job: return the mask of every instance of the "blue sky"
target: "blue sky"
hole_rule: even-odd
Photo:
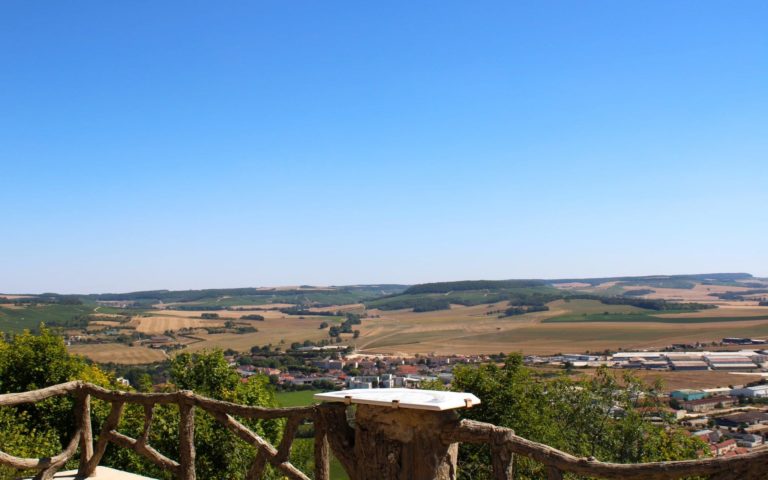
[[[558,2],[55,2],[5,1],[0,12],[0,292],[91,292],[300,284],[405,283],[476,278],[534,278],[731,271],[768,275],[768,3],[760,1]]]

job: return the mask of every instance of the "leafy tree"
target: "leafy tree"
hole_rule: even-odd
[[[476,407],[461,412],[465,417],[511,428],[522,437],[549,445],[578,456],[593,456],[601,460],[624,463],[675,460],[695,458],[703,445],[699,440],[686,437],[668,421],[662,425],[652,423],[646,411],[662,407],[659,398],[660,385],[646,385],[630,373],[618,378],[605,369],[598,370],[596,375],[586,380],[573,380],[564,376],[553,380],[540,378],[522,364],[522,358],[518,355],[509,356],[504,365],[487,364],[476,367],[458,366],[454,371],[453,390],[472,392],[482,399],[482,403]],[[487,448],[463,444],[460,453],[461,478],[481,479],[490,478],[490,458]],[[546,478],[541,466],[518,455],[516,469],[522,479]]]
[[[41,430],[34,427],[35,423],[28,412],[19,412],[11,407],[0,407],[0,443],[3,451],[17,456],[29,458],[37,458],[44,457],[60,450],[61,446],[58,436],[54,430]],[[6,479],[17,478],[17,471],[9,467],[0,466],[0,478]]]
[[[221,349],[208,352],[178,354],[170,364],[171,379],[177,388],[187,390],[216,399],[257,406],[276,407],[277,403],[268,377],[258,375],[250,377],[247,382],[242,382],[239,376],[228,364]],[[214,479],[242,479],[255,456],[255,450],[238,439],[210,415],[198,409],[195,424],[196,469],[199,478]],[[179,417],[178,408],[174,406],[159,406],[156,410],[151,432],[151,443],[160,451],[174,456],[178,449],[178,431]],[[110,461],[120,468],[147,475],[165,478],[167,474],[159,471],[151,464],[121,448]],[[246,425],[259,435],[275,444],[279,439],[283,422],[276,420],[261,421],[243,420]],[[143,419],[141,407],[132,405],[126,412],[121,428],[137,436],[143,427]]]
[[[0,334],[0,393],[14,393],[37,389],[73,380],[83,380],[104,386],[115,386],[111,377],[97,367],[88,364],[83,358],[69,355],[62,338],[54,334],[43,325],[38,336],[27,331],[4,339]],[[73,400],[66,396],[54,397],[32,404],[0,408],[0,444],[6,452],[22,456],[42,457],[58,453],[67,442],[75,427],[74,419],[72,414]],[[10,474],[5,477],[5,470],[1,470],[2,478],[15,478]]]
[[[43,327],[38,335],[25,332],[5,339],[0,335],[0,393],[27,391],[77,379],[117,389],[112,376],[80,357],[69,355],[62,339]],[[74,431],[73,400],[67,396],[51,398],[34,404],[0,408],[0,444],[7,453],[28,457],[43,457],[58,453]],[[178,388],[195,390],[198,394],[248,405],[277,406],[273,390],[266,376],[254,376],[244,383],[229,366],[222,352],[218,351],[192,354],[182,353],[170,362],[171,379]],[[244,444],[206,413],[198,409],[195,422],[196,466],[199,479],[242,479],[255,455],[253,448]],[[178,458],[179,411],[176,405],[156,405],[149,443],[167,456]],[[166,479],[171,477],[131,450],[110,446],[101,464],[156,478]],[[118,430],[135,438],[143,431],[144,413],[141,405],[127,404]],[[274,444],[279,440],[283,422],[279,420],[260,421],[242,420],[253,431]],[[110,408],[106,402],[92,399],[93,433],[98,431]],[[153,390],[151,378],[145,372],[137,383],[142,391]],[[17,478],[14,470],[0,468],[0,478]],[[271,470],[265,478],[279,478]]]

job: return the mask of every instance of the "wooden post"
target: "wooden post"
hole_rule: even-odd
[[[554,466],[550,465],[548,466],[547,467],[547,480],[563,480],[563,474],[561,470]]]
[[[179,476],[180,480],[196,480],[195,464],[194,426],[194,403],[188,397],[192,396],[192,391],[181,391],[179,401],[180,416],[179,435]]]
[[[78,470],[78,474],[82,474],[86,472],[88,468],[88,464],[93,456],[94,452],[90,402],[90,395],[81,391],[77,397],[77,415],[78,427],[81,431],[80,448],[80,458]]]
[[[123,411],[125,403],[121,401],[112,402],[110,413],[103,423],[95,449],[85,466],[77,473],[86,478],[93,475],[105,452],[110,438],[110,433],[116,429]]]
[[[456,467],[458,443],[444,443],[440,436],[443,430],[457,424],[459,419],[454,411],[431,411],[400,408],[396,405],[385,407],[361,404],[356,407],[354,454],[356,466],[354,473],[350,472],[353,480],[455,480],[457,475]]]
[[[514,480],[514,455],[511,447],[510,438],[514,434],[510,431],[508,432],[504,431],[492,436],[492,442],[490,445],[494,480]]]
[[[324,418],[319,411],[314,415],[314,480],[329,480],[330,476],[329,457],[330,457],[328,436]]]

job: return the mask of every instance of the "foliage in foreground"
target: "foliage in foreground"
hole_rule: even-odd
[[[0,393],[22,392],[73,380],[83,380],[110,388],[119,388],[113,377],[79,357],[69,355],[62,339],[43,328],[39,336],[26,332],[0,340]],[[56,397],[34,404],[0,408],[0,447],[7,453],[25,457],[43,457],[59,453],[74,431],[73,402],[70,397]],[[277,407],[277,402],[267,377],[255,375],[245,382],[230,368],[221,351],[191,354],[181,354],[171,361],[171,378],[174,383],[166,386],[165,390],[190,389],[209,397],[250,405]],[[198,409],[196,413],[195,431],[196,463],[198,478],[213,479],[242,479],[256,452],[220,425],[209,415]],[[158,405],[155,410],[149,443],[159,451],[172,458],[178,458],[179,411],[175,405]],[[110,445],[101,464],[155,478],[170,478],[169,474],[160,470],[142,457],[129,450]],[[136,439],[143,430],[143,407],[127,404],[118,430]],[[283,423],[279,420],[263,421],[242,421],[255,432],[274,444],[279,440]],[[107,403],[96,400],[92,402],[93,433],[97,435],[110,407]],[[18,478],[18,473],[12,469],[0,467],[0,479]],[[307,454],[296,459],[299,465],[309,462]],[[151,388],[151,382],[143,382],[144,390]],[[76,468],[76,458],[67,467]],[[267,478],[278,478],[272,471]]]
[[[601,460],[627,463],[695,458],[704,445],[682,434],[669,420],[654,425],[649,417],[658,413],[660,385],[648,386],[629,374],[618,380],[606,370],[600,370],[592,379],[576,381],[567,378],[543,379],[524,367],[519,356],[510,356],[503,366],[456,367],[453,389],[473,392],[483,400],[482,404],[463,413],[465,417],[512,428],[523,437],[544,443],[579,456],[593,456]],[[40,335],[25,333],[0,340],[0,393],[20,392],[78,379],[117,389],[112,377],[79,357],[69,355],[61,338],[43,328]],[[58,453],[73,431],[72,400],[66,396],[24,406],[0,408],[0,444],[4,451],[21,456],[38,457]],[[178,355],[170,365],[172,383],[165,390],[190,389],[207,396],[249,405],[277,406],[274,393],[265,377],[255,376],[244,383],[228,365],[221,351]],[[242,479],[255,454],[253,449],[238,440],[206,414],[198,410],[196,417],[197,478],[214,479]],[[166,455],[177,459],[179,414],[175,405],[157,406],[149,443]],[[102,464],[156,478],[170,478],[143,458],[126,449],[110,446]],[[488,449],[462,445],[459,471],[463,479],[483,480],[490,477]],[[143,408],[133,405],[126,408],[118,430],[135,438],[143,429]],[[252,429],[274,444],[279,442],[282,421],[246,422]],[[520,479],[545,478],[539,465],[518,456],[516,470]],[[308,442],[300,442],[292,455],[292,462],[307,472],[311,467],[312,452]],[[98,432],[110,408],[105,402],[93,401],[93,432]],[[0,469],[0,479],[17,478],[17,473],[9,469]],[[151,388],[151,382],[142,382],[144,390]],[[273,471],[266,478],[279,478]]]
[[[658,417],[662,406],[659,396],[661,385],[647,385],[630,373],[618,378],[606,369],[599,370],[595,376],[586,380],[573,380],[566,377],[546,380],[535,375],[523,365],[519,354],[509,357],[503,366],[488,364],[476,367],[464,366],[455,368],[453,390],[472,392],[483,400],[480,406],[461,411],[465,418],[487,422],[514,429],[515,433],[527,439],[543,443],[578,456],[592,456],[600,460],[621,463],[680,460],[696,458],[705,447],[701,441],[687,436],[672,424],[672,420],[662,414],[662,422],[651,422],[651,417]],[[460,474],[463,479],[481,480],[490,477],[490,459],[488,449],[463,444],[460,451]],[[540,465],[516,455],[516,471],[519,479],[547,478]]]

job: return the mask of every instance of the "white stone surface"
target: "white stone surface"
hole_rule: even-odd
[[[314,398],[321,401],[396,407],[401,408],[442,411],[452,409],[464,408],[481,403],[480,399],[471,393],[452,392],[399,388],[377,388],[375,389],[353,389],[315,394]]]
[[[90,480],[92,479],[99,480],[156,480],[150,478],[105,467],[100,466],[96,468],[95,475],[87,478]],[[78,480],[83,479],[83,477],[79,477],[76,470],[72,470],[70,471],[60,472],[55,475],[53,479],[59,479],[63,480],[67,479],[72,480]]]

